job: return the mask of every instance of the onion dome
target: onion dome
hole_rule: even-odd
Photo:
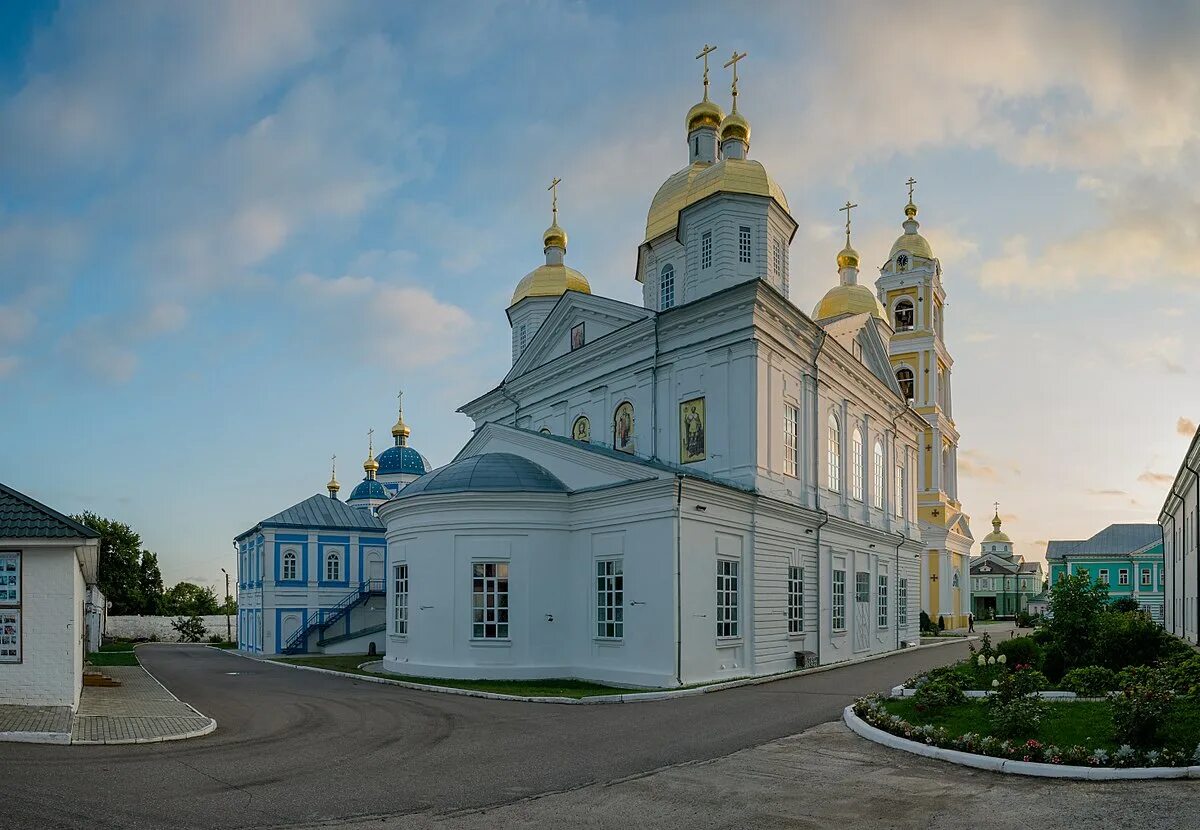
[[[564,229],[555,222],[543,233],[543,245],[544,253],[546,249],[557,247],[562,249],[565,254],[567,246],[567,235]]]
[[[720,139],[722,143],[731,139],[742,141],[748,146],[750,142],[751,129],[748,120],[735,110],[722,120],[720,128]]]
[[[896,239],[889,254],[889,260],[894,259],[896,255],[903,251],[912,255],[932,260],[934,258],[931,247],[926,239],[918,233],[919,223],[916,219],[918,208],[911,199],[905,208],[906,221],[903,223],[904,233]]]
[[[725,115],[720,106],[706,97],[704,100],[694,105],[688,112],[685,120],[687,132],[690,133],[696,129],[707,128],[719,130]]]
[[[1011,544],[1012,541],[1008,535],[1001,530],[1001,520],[998,514],[998,507],[992,521],[993,531],[985,536],[982,543],[1000,543]]]
[[[360,482],[351,493],[348,501],[371,500],[388,500],[391,496],[381,482],[374,478],[368,478]]]
[[[837,262],[839,270],[843,268],[858,268],[860,259],[858,252],[847,243],[846,247],[837,255]]]
[[[331,460],[331,477],[326,486],[330,498],[336,499],[340,488],[340,484],[336,478],[336,454]]]
[[[823,320],[829,318],[863,313],[867,313],[876,318],[885,319],[882,307],[872,291],[863,285],[853,284],[851,285],[839,285],[830,289],[814,309],[812,316],[813,320]]]
[[[363,468],[366,474],[368,479],[373,479],[379,467],[379,463],[375,460],[373,450],[373,429],[368,431],[369,437],[369,448],[368,455],[363,464]]]
[[[587,279],[582,273],[565,265],[564,261],[568,238],[567,234],[557,221],[557,201],[556,188],[560,181],[557,177],[549,188],[555,191],[552,204],[552,225],[543,233],[543,246],[546,262],[521,279],[513,293],[510,307],[529,297],[553,297],[560,296],[569,290],[590,294],[591,290]]]
[[[364,462],[363,465],[364,471],[370,474],[376,472],[379,468],[379,464],[373,456],[369,456]]]
[[[645,241],[650,241],[677,228],[679,212],[717,192],[746,194],[771,198],[786,212],[791,213],[785,193],[760,162],[753,159],[725,158],[713,165],[700,163],[692,164],[671,175],[656,192],[647,215]]]

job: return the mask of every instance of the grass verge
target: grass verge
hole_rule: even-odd
[[[131,648],[127,650],[104,650],[103,645],[101,651],[89,653],[88,662],[97,667],[110,666],[135,666],[140,665],[135,653]]]
[[[367,676],[380,677],[430,685],[528,697],[559,697],[580,698],[589,696],[626,693],[634,690],[609,686],[573,679],[505,680],[467,680],[421,677],[378,672],[369,672],[358,669],[358,665],[373,658],[366,655],[307,655],[309,656],[270,658],[276,662],[302,665]]]

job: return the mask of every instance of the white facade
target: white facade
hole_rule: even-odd
[[[1198,431],[1185,454],[1179,470],[1169,490],[1159,518],[1164,546],[1163,563],[1165,574],[1164,624],[1167,630],[1191,643],[1200,644],[1200,539],[1197,532],[1200,527],[1200,431]]]

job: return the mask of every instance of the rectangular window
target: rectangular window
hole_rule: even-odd
[[[780,276],[782,288],[782,292],[785,297],[790,296],[789,265],[789,250],[787,245],[781,243],[781,272]]]
[[[888,626],[889,622],[889,611],[888,576],[884,574],[880,574],[877,578],[877,619],[879,627],[884,628]]]
[[[897,465],[895,469],[894,494],[894,515],[902,518],[905,514],[905,494],[904,471],[903,466]]]
[[[408,613],[408,567],[406,563],[394,565],[394,598],[393,621],[393,634],[400,635],[407,635]]]
[[[739,637],[739,579],[738,574],[739,562],[721,559],[716,564],[716,633],[718,638]]]
[[[798,432],[799,412],[798,407],[789,403],[784,403],[784,424],[785,474],[796,477],[798,469]]]
[[[1147,568],[1148,569],[1142,569],[1141,574],[1141,584],[1144,586],[1150,586],[1152,582],[1151,570]]]
[[[22,553],[18,551],[0,552],[0,663],[22,663],[22,594],[23,588]]]
[[[1124,586],[1129,585],[1129,570],[1124,568],[1119,570],[1118,579],[1118,584]]]
[[[832,624],[832,628],[836,631],[844,631],[846,627],[846,572],[842,570],[833,570]]]
[[[788,630],[790,634],[802,633],[804,629],[803,621],[804,607],[804,568],[791,566],[788,572]]]
[[[597,623],[596,636],[600,638],[619,639],[623,637],[623,560],[619,559],[597,560],[596,569],[597,612],[596,617]]]
[[[708,269],[712,263],[712,235],[711,231],[706,231],[702,234],[701,241],[701,269]]]
[[[509,567],[507,562],[473,562],[472,603],[473,624],[472,635],[474,639],[507,639],[509,635]]]
[[[898,578],[897,595],[897,609],[899,626],[903,629],[907,628],[908,622],[908,592],[907,579],[902,577]]]
[[[739,262],[746,264],[751,263],[751,229],[747,226],[741,226],[739,229]]]
[[[850,486],[850,495],[853,499],[861,501],[863,497],[863,468],[864,464],[863,451],[863,437],[860,428],[855,427],[852,433],[851,446],[851,464],[849,472]]]
[[[1109,569],[1105,568],[1099,570],[1099,582],[1105,584],[1109,584]]]
[[[856,603],[869,603],[870,577],[869,572],[856,572],[855,599]]]
[[[885,502],[884,486],[885,482],[885,469],[882,443],[877,439],[874,444],[872,467],[873,479],[872,503],[875,508],[883,510]]]
[[[521,324],[519,328],[519,353],[523,353],[527,345],[527,327],[525,324]]]
[[[675,279],[674,270],[672,266],[668,265],[663,268],[660,278],[660,310],[667,310],[674,306],[675,293],[674,295]]]

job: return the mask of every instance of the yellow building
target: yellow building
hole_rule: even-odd
[[[940,262],[920,232],[910,179],[909,201],[905,208],[904,233],[897,238],[876,282],[878,297],[894,330],[888,350],[898,383],[913,407],[927,423],[918,466],[918,512],[924,545],[921,605],[934,622],[942,615],[948,627],[965,626],[970,606],[969,556],[973,541],[967,516],[962,510],[957,491],[957,449],[960,437],[953,418],[951,373],[954,364],[943,338],[945,299]]]

